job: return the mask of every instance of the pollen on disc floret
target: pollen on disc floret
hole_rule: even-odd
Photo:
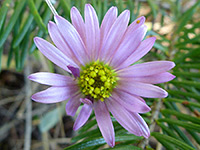
[[[78,79],[78,84],[82,92],[85,96],[93,99],[94,100],[99,100],[104,101],[104,99],[110,97],[112,92],[113,88],[115,88],[117,83],[117,79],[115,71],[108,65],[103,63],[103,62],[96,61],[90,63],[85,66],[82,67],[82,71],[80,72],[80,76]]]

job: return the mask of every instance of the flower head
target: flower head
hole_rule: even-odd
[[[128,10],[124,11],[117,17],[117,7],[111,7],[106,14],[100,27],[96,13],[94,9],[90,4],[85,4],[84,20],[77,9],[74,6],[71,10],[71,16],[72,24],[60,16],[55,15],[55,22],[49,22],[48,29],[50,36],[56,47],[44,40],[38,37],[34,38],[35,43],[39,50],[51,61],[63,69],[72,74],[72,76],[67,76],[51,73],[42,72],[29,75],[29,79],[39,83],[48,85],[52,87],[31,96],[34,101],[42,103],[55,103],[70,99],[66,105],[66,111],[68,115],[74,116],[81,103],[84,104],[74,124],[74,130],[78,129],[86,123],[93,109],[95,113],[96,119],[101,132],[106,142],[112,147],[115,145],[114,129],[109,112],[111,112],[118,122],[129,132],[138,136],[149,137],[150,133],[147,125],[139,113],[145,113],[151,110],[141,97],[154,98],[162,98],[167,96],[167,92],[154,84],[163,83],[171,80],[175,77],[167,71],[174,67],[174,63],[169,61],[155,61],[133,65],[132,64],[144,56],[152,47],[156,38],[153,37],[143,40],[148,28],[144,25],[145,17],[140,17],[128,26],[130,15]]]

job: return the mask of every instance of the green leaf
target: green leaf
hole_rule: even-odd
[[[97,128],[95,129],[94,129],[90,131],[80,134],[79,134],[76,136],[72,138],[72,142],[74,143],[86,137],[88,138],[89,137],[96,137],[96,135],[102,136],[101,135],[101,133],[100,133],[98,128]]]
[[[192,19],[192,15],[193,15],[200,4],[200,1],[199,1],[195,4],[184,13],[181,17],[177,26],[178,26],[176,33],[179,33],[190,19]]]
[[[47,24],[50,19],[52,14],[50,8],[49,10],[48,6],[46,6],[44,14],[42,17],[44,23]],[[45,39],[46,35],[45,33],[44,35],[44,32],[41,28],[38,32],[37,36],[40,37],[44,37]],[[32,39],[31,49],[30,47],[30,53],[33,53],[36,48],[35,44],[34,43]]]
[[[24,38],[25,36],[28,31],[28,30],[32,24],[33,20],[33,15],[31,14],[26,18],[25,22],[21,28],[19,32],[14,38],[13,40],[14,40],[13,44],[13,48],[16,48]],[[37,0],[36,3],[36,8],[37,10],[40,6],[42,2],[41,0]]]
[[[17,5],[8,23],[0,36],[0,47],[2,47],[8,36],[13,28],[15,24],[19,18],[19,16],[21,12],[25,5],[26,1],[27,0],[22,0],[18,3],[17,4]]]
[[[178,96],[184,96],[196,99],[196,100],[200,101],[200,95],[194,93],[188,92],[183,91],[185,92],[181,91],[173,90],[167,90],[169,94],[175,95]]]
[[[191,102],[187,100],[180,99],[174,98],[166,98],[165,97],[164,102],[166,101],[173,102],[181,103],[186,106],[192,106],[200,108],[200,104],[196,102],[195,104],[195,102]]]
[[[152,132],[151,135],[155,137],[158,141],[162,142],[162,140],[169,144],[172,144],[177,147],[183,150],[195,150],[195,149],[181,141],[169,136],[155,132]]]
[[[164,131],[170,136],[176,138],[177,139],[181,139],[172,131],[174,130],[171,130],[168,126],[167,128],[164,124],[157,121],[157,123],[162,129]]]
[[[84,141],[70,146],[65,148],[65,150],[79,150],[86,149],[93,146],[102,145],[107,143],[105,142],[104,138],[96,138],[94,139],[93,139],[89,141]],[[139,140],[143,139],[143,137],[139,137],[134,135],[124,135],[122,136],[115,136],[115,141],[118,142],[133,141],[133,143]]]
[[[70,11],[71,7],[70,3],[71,5],[71,0],[60,0],[60,3],[63,9],[63,10],[68,18],[70,18]]]
[[[158,5],[154,2],[156,1],[151,0],[147,0],[147,2],[148,2],[152,12],[153,13],[153,17],[156,18],[157,14]]]
[[[157,122],[165,122],[173,125],[177,125],[185,128],[191,130],[195,130],[196,132],[200,132],[200,125],[199,124],[191,123],[186,122],[178,120],[167,118],[162,118],[157,120],[159,121]]]
[[[32,14],[33,15],[36,22],[42,30],[46,33],[48,33],[47,29],[45,25],[42,20],[41,16],[40,16],[39,12],[38,12],[33,0],[29,0],[28,3],[30,10]]]
[[[20,56],[20,70],[22,70],[22,66],[23,67],[28,54],[29,48],[28,50],[29,42],[29,38],[30,32],[29,32],[25,35],[25,39],[23,41],[22,46],[22,50]]]
[[[79,133],[82,133],[86,131],[92,127],[97,124],[96,119],[92,120],[82,127],[79,131]]]
[[[188,134],[189,132],[191,136],[195,139],[198,144],[200,144],[200,138],[198,134],[199,133],[194,132],[190,130],[187,130]]]
[[[154,44],[154,48],[158,49],[164,52],[166,52],[168,50],[167,47],[164,46],[158,42],[155,42]]]
[[[2,57],[3,51],[3,47],[0,47],[0,72],[1,70]]]
[[[143,150],[141,148],[131,145],[125,145],[119,146],[117,145],[113,148],[107,148],[103,150]]]
[[[172,73],[176,76],[189,77],[200,77],[200,72],[174,72]]]
[[[10,0],[5,0],[3,3],[2,7],[0,9],[0,15],[1,13],[0,18],[0,31],[1,31],[3,24],[3,23],[5,20],[8,9],[10,7],[10,3],[13,1]]]
[[[182,68],[188,68],[188,69],[192,68],[196,69],[200,69],[200,63],[196,64],[183,64],[177,65],[177,67]]]
[[[188,86],[192,86],[198,88],[200,88],[200,82],[192,81],[183,80],[181,81],[174,80],[170,82],[177,86],[187,85]]]
[[[200,119],[196,117],[194,117],[190,115],[184,114],[174,110],[164,109],[165,110],[161,110],[161,112],[162,114],[175,115],[175,116],[185,120],[190,121],[197,124],[200,124]]]

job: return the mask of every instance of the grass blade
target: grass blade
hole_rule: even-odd
[[[34,0],[29,0],[28,3],[30,10],[32,14],[33,15],[36,22],[40,28],[41,29],[45,32],[48,33],[47,29],[44,23],[43,22],[41,17],[38,11],[37,10],[37,9],[33,1]]]
[[[199,124],[191,123],[190,123],[183,121],[172,119],[166,118],[165,118],[158,119],[158,122],[165,122],[173,125],[177,125],[185,128],[191,130],[195,130],[196,132],[200,132],[200,125]]]
[[[195,149],[181,141],[169,136],[155,132],[152,132],[151,135],[155,137],[159,142],[163,142],[161,141],[163,140],[168,143],[172,144],[177,147],[178,147],[183,150],[195,150]]]
[[[21,12],[25,5],[26,1],[27,0],[21,0],[17,5],[15,10],[14,10],[13,14],[10,19],[5,29],[0,36],[0,47],[2,47],[7,38],[14,26],[18,19]]]
[[[0,10],[0,15],[1,13],[0,18],[0,32],[2,27],[3,25],[4,20],[5,22],[6,15],[11,2],[11,0],[5,0]]]

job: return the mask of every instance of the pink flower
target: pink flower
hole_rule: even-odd
[[[100,27],[96,13],[94,9],[90,4],[85,4],[85,22],[79,12],[74,6],[71,10],[71,16],[72,24],[60,16],[55,16],[55,22],[49,22],[48,29],[50,36],[56,47],[44,40],[38,37],[34,38],[35,43],[38,48],[47,58],[60,67],[73,75],[72,77],[51,73],[42,72],[29,75],[30,80],[43,84],[51,86],[51,87],[43,91],[36,93],[31,97],[34,101],[42,103],[55,103],[70,99],[66,105],[66,111],[68,115],[74,116],[81,103],[84,104],[74,124],[74,130],[77,130],[86,123],[93,109],[95,113],[97,122],[101,132],[106,142],[112,147],[115,145],[115,138],[113,126],[109,112],[111,112],[118,122],[129,132],[138,136],[149,137],[150,133],[147,125],[139,113],[145,113],[151,110],[150,108],[141,97],[152,98],[163,98],[167,96],[167,92],[154,84],[166,82],[171,80],[175,77],[167,72],[175,66],[173,62],[167,61],[155,61],[133,65],[132,64],[137,61],[150,51],[156,39],[157,38],[153,37],[143,40],[148,28],[144,25],[145,17],[140,17],[128,26],[130,13],[127,9],[117,16],[117,7],[111,7],[106,14]]]

